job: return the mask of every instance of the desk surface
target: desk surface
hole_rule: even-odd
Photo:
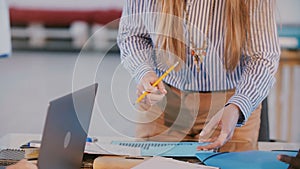
[[[19,148],[22,144],[26,143],[31,140],[41,140],[41,135],[39,134],[31,134],[11,133],[13,134],[8,134],[0,138],[0,149],[13,148],[11,149]],[[258,143],[259,147],[259,150],[267,151],[272,150],[298,150],[300,147],[300,143],[293,143],[273,142],[260,142]],[[133,166],[131,165],[136,165],[142,162],[140,159],[136,159],[126,160],[124,161],[124,158],[121,157],[116,159],[109,157],[105,158],[100,158],[95,160],[94,163],[97,162],[102,164],[103,162],[104,161],[111,162],[115,160],[117,161],[124,162],[123,165]],[[98,136],[99,141],[103,143],[109,143],[113,140],[125,140],[127,141],[131,139],[129,139],[117,137],[100,137]],[[94,166],[94,168],[98,168],[100,169],[101,167]],[[130,162],[129,164],[127,163]]]
[[[20,133],[12,133],[6,135],[2,137],[0,137],[0,149],[12,148],[13,149],[18,148],[23,144],[29,142],[27,141],[36,140],[41,140],[41,138],[42,138],[40,134],[34,134],[28,133],[30,134]],[[259,147],[259,150],[266,150],[264,151],[274,150],[299,149],[300,147],[300,143],[295,143],[275,142],[260,142],[258,143]],[[129,140],[133,141],[133,139],[118,137],[111,137],[95,136],[95,138],[97,138],[100,143],[109,143],[114,140],[131,141]]]

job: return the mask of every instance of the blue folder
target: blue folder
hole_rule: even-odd
[[[277,160],[277,155],[282,154],[293,156],[296,156],[297,152],[298,151],[248,151],[244,152],[235,152],[219,153],[209,152],[205,153],[201,152],[202,153],[196,153],[197,158],[207,165],[221,168],[222,169],[287,169],[288,165],[284,163]]]

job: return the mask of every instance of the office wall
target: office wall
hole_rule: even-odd
[[[291,24],[296,25],[294,24],[300,25],[300,14],[299,10],[300,2],[299,0],[277,0],[277,6],[278,12],[277,17],[277,21],[282,24]]]
[[[300,83],[299,75],[300,67],[299,65],[283,65],[279,67],[279,71],[277,75],[278,79],[269,97],[270,102],[269,107],[270,129],[270,134],[271,138],[278,140],[289,141],[300,141],[300,127],[298,121],[300,119],[299,106],[299,97],[300,91],[298,87]],[[299,12],[300,0],[276,0],[277,4],[277,21],[279,25],[296,25],[300,26],[300,10]]]
[[[0,59],[0,127],[0,137],[9,133],[35,133],[40,134],[42,133],[47,111],[48,104],[52,100],[69,93],[74,89],[89,85],[94,81],[99,83],[99,88],[91,122],[89,134],[93,136],[133,136],[134,130],[134,125],[127,119],[132,119],[134,112],[127,109],[129,107],[123,103],[117,102],[123,109],[119,109],[114,104],[111,97],[111,83],[113,76],[118,82],[116,88],[112,90],[128,88],[128,86],[124,84],[130,77],[127,72],[120,67],[120,59],[118,54],[109,55],[106,59],[101,60],[100,53],[92,53],[83,55],[78,62],[79,53],[40,52],[14,52],[11,57]],[[115,93],[114,97],[122,98],[122,96],[126,96],[127,92]],[[135,94],[135,90],[131,87],[131,94]]]

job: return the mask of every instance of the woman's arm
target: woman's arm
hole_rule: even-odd
[[[250,28],[251,33],[250,38],[251,38],[247,47],[247,56],[244,64],[244,68],[242,76],[236,87],[236,92],[229,100],[226,107],[220,110],[209,122],[204,128],[200,134],[200,141],[211,141],[212,143],[205,146],[199,146],[197,150],[208,150],[218,148],[224,145],[233,135],[237,122],[242,123],[247,120],[250,115],[267,95],[275,81],[275,74],[278,66],[280,51],[278,43],[274,11],[274,0],[253,0],[248,1],[250,6]],[[209,139],[205,139],[217,124],[221,124],[221,132],[217,138]]]
[[[246,53],[246,58],[244,63],[244,67],[243,74],[239,82],[236,87],[236,92],[234,96],[227,102],[232,103],[238,106],[244,116],[244,120],[247,120],[250,115],[268,94],[271,88],[275,82],[275,74],[277,70],[279,62],[280,54],[280,49],[278,41],[276,25],[275,12],[274,10],[275,6],[275,0],[253,0],[249,1],[250,9],[250,30],[251,32],[249,41],[247,46]]]
[[[153,46],[152,41],[150,35],[144,25],[143,16],[147,15],[143,9],[145,9],[145,5],[146,1],[142,0],[126,0],[123,10],[119,28],[118,45],[121,51],[121,60],[124,66],[129,72],[139,82],[145,74],[149,72],[154,71],[154,62],[152,57],[153,55]]]

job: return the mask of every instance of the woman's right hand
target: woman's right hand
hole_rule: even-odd
[[[144,93],[146,91],[150,93],[146,95],[146,97],[141,101],[151,105],[152,105],[163,99],[163,98],[167,92],[164,85],[162,81],[158,83],[159,84],[155,87],[152,86],[152,84],[154,84],[158,78],[155,72],[149,72],[145,74],[137,86],[137,93],[138,97]]]

